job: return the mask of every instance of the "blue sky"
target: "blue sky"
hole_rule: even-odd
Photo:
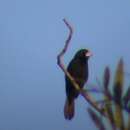
[[[55,129],[59,130],[88,129],[96,129],[89,117],[86,109],[90,105],[81,97],[78,98],[76,104],[76,114],[74,119],[70,122],[65,120],[63,114],[63,109],[65,98],[64,76],[62,72],[58,67],[56,63],[56,56],[62,48],[69,32],[61,19],[65,18],[70,22],[74,29],[74,33],[68,53],[67,53],[64,58],[66,66],[77,50],[81,48],[88,48],[93,51],[93,56],[89,62],[90,74],[88,83],[95,83],[97,77],[101,79],[103,71],[106,65],[110,66],[113,72],[120,57],[124,57],[125,67],[125,71],[130,72],[129,65],[130,67],[130,54],[128,53],[130,49],[130,7],[130,0],[108,0],[110,1],[102,0],[76,0],[57,0],[53,1],[49,0],[1,0],[0,3],[0,129],[5,130],[50,130]]]

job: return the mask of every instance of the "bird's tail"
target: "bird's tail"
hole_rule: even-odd
[[[71,120],[74,116],[75,109],[74,109],[75,107],[74,98],[70,103],[67,98],[65,103],[64,110],[64,115],[65,119]]]

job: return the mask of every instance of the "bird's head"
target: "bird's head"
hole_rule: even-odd
[[[75,54],[74,58],[76,58],[77,60],[77,58],[85,61],[89,59],[90,56],[92,56],[91,50],[90,52],[88,49],[81,49]]]

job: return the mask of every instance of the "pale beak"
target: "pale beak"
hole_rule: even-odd
[[[86,53],[86,57],[89,57],[93,55],[92,52],[89,51]]]

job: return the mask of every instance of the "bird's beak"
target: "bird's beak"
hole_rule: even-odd
[[[86,53],[86,57],[91,57],[93,55],[91,51],[89,51]]]

